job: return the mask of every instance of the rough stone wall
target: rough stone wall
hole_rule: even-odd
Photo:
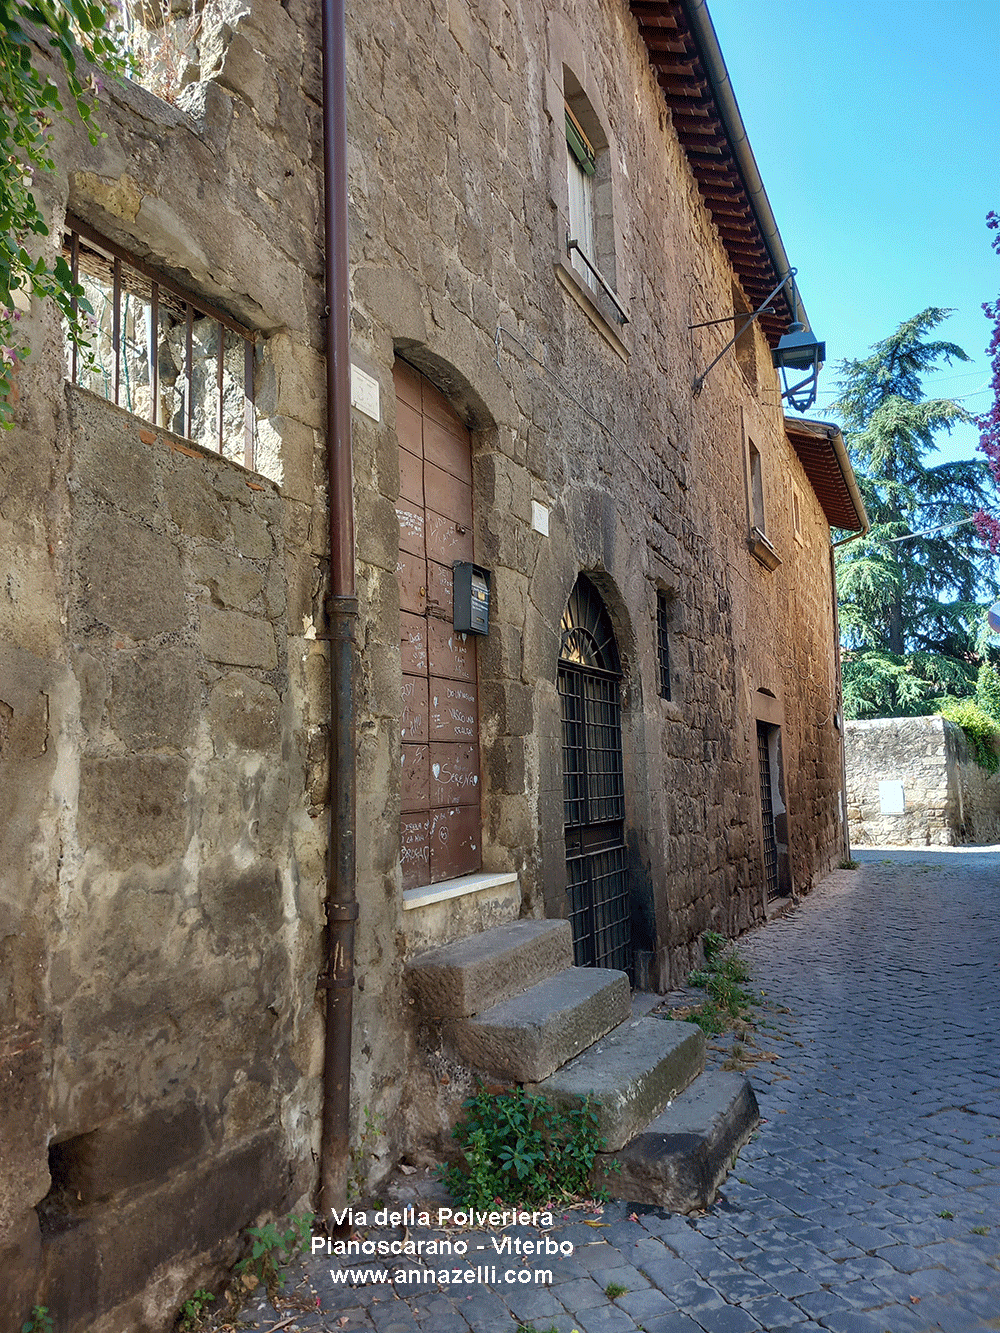
[[[964,843],[994,843],[1000,840],[1000,775],[990,774],[974,761],[962,728],[940,716],[847,722],[845,734],[849,828],[852,844],[953,845]],[[880,783],[902,784],[904,810],[898,813],[887,813],[883,797],[898,794],[881,790]]]
[[[163,1330],[195,1286],[212,1284],[249,1224],[311,1201],[318,1133],[323,1018],[314,983],[322,966],[325,773],[325,648],[315,639],[325,531],[322,490],[314,484],[322,396],[320,252],[312,156],[318,116],[314,44],[278,3],[258,0],[250,17],[234,18],[214,82],[192,86],[176,108],[131,85],[106,87],[99,112],[106,138],[94,147],[70,126],[60,126],[55,179],[42,183],[55,245],[67,210],[258,331],[258,474],[146,424],[83,390],[63,386],[62,335],[49,310],[33,308],[24,316],[33,355],[19,370],[16,430],[0,433],[0,1011],[0,1139],[0,1307],[17,1328],[37,1300],[67,1333]]]

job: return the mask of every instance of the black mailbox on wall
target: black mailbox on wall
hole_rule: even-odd
[[[456,561],[453,566],[453,626],[457,632],[487,635],[489,631],[489,613],[491,572],[470,562]]]

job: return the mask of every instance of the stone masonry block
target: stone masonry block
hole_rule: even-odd
[[[267,353],[274,370],[274,398],[273,409],[277,414],[290,417],[318,430],[322,429],[323,421],[325,373],[323,359],[315,352],[282,333],[274,336],[267,341]],[[265,410],[272,406],[265,403],[260,406]]]
[[[245,751],[274,752],[280,743],[280,699],[274,688],[240,672],[232,672],[224,676],[213,688],[208,709],[208,719],[216,749],[220,750],[229,745]]]
[[[205,657],[212,661],[236,666],[255,667],[268,671],[276,669],[277,655],[273,628],[270,623],[235,611],[224,611],[204,606],[199,609],[201,647]]]
[[[593,1098],[599,1128],[611,1152],[621,1148],[703,1070],[705,1054],[705,1034],[695,1025],[649,1018],[628,1021],[551,1076],[527,1089],[550,1100],[558,1108],[581,1107],[588,1097]]]
[[[461,1017],[480,1012],[572,964],[572,936],[569,923],[564,921],[517,921],[428,951],[413,958],[406,969],[410,991],[426,1014],[441,1017]]]
[[[181,532],[187,536],[218,541],[224,540],[228,532],[227,516],[213,490],[202,476],[185,466],[181,466],[165,479],[164,491],[171,515]]]
[[[285,1203],[278,1132],[268,1132],[246,1142],[222,1159],[200,1161],[198,1169],[173,1177],[159,1189],[145,1193],[127,1205],[96,1207],[66,1219],[64,1227],[43,1230],[42,1242],[45,1271],[45,1304],[59,1312],[63,1333],[84,1333],[129,1297],[145,1288],[152,1273],[162,1264],[219,1247],[268,1209],[280,1212]]]
[[[86,624],[95,620],[138,641],[183,629],[186,618],[179,552],[172,540],[118,516],[102,514],[81,518],[82,535],[76,556],[75,621]]]
[[[209,1133],[203,1109],[189,1103],[180,1107],[155,1109],[143,1117],[104,1126],[51,1147],[50,1157],[54,1188],[64,1188],[83,1205],[95,1203],[127,1190],[163,1178],[208,1149]]]
[[[215,547],[207,546],[196,550],[192,556],[192,571],[195,579],[210,591],[214,600],[229,608],[244,609],[260,595],[264,584],[264,576],[258,568],[240,555],[235,556],[229,555]]]
[[[110,865],[123,868],[137,861],[155,865],[183,855],[186,843],[185,792],[188,774],[187,760],[176,756],[125,756],[108,758],[84,758],[81,763],[77,832],[83,848],[98,847]]]
[[[188,646],[167,646],[157,650],[118,655],[114,664],[110,706],[111,724],[120,738],[131,748],[183,747],[189,743],[194,731],[200,692],[197,653]]]
[[[571,967],[472,1017],[449,1020],[444,1025],[445,1039],[463,1064],[519,1082],[540,1081],[630,1016],[630,989],[627,974],[606,969]]]

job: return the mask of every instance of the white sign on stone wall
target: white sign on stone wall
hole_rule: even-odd
[[[905,797],[903,783],[898,780],[879,780],[881,815],[895,815],[905,813]]]

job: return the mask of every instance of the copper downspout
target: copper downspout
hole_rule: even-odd
[[[324,198],[327,323],[326,417],[330,575],[328,596],[330,704],[327,888],[327,969],[319,984],[327,994],[320,1175],[320,1215],[330,1221],[330,1210],[345,1208],[348,1163],[354,939],[357,916],[355,839],[356,819],[355,721],[353,681],[358,605],[356,593],[350,391],[345,0],[322,0]]]

